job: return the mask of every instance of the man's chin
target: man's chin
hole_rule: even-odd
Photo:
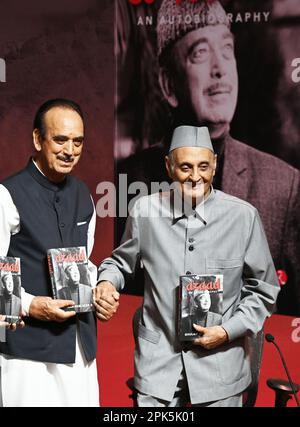
[[[74,168],[74,163],[66,164],[68,163],[61,165],[60,166],[56,168],[56,172],[63,175],[71,173],[71,172]]]
[[[209,128],[214,127],[216,128],[219,127],[229,126],[232,120],[234,114],[234,110],[231,105],[227,102],[223,102],[225,103],[214,104],[209,107],[211,108],[208,107],[207,111],[207,115],[204,115],[204,120],[200,118],[199,117],[199,122],[203,122],[208,124]]]
[[[67,167],[57,167],[54,169],[52,169],[47,173],[44,175],[51,181],[56,182],[60,182],[64,180],[66,176],[70,174],[72,171],[73,167],[65,168]]]

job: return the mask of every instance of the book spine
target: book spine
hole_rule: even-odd
[[[184,337],[182,329],[182,301],[183,285],[181,281],[180,279],[180,282],[178,296],[178,327],[179,339],[183,341]]]
[[[54,273],[52,260],[51,253],[48,253],[47,257],[48,261],[48,264],[50,276],[52,289],[53,297],[55,299],[57,299],[57,292],[56,288],[55,283]]]

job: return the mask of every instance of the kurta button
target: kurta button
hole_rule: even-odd
[[[186,271],[186,275],[188,275],[192,274],[191,271]]]
[[[194,246],[192,245],[190,245],[188,249],[190,250],[188,251],[193,251],[194,250]]]
[[[58,203],[60,202],[60,198],[61,197],[57,196],[55,202]]]
[[[66,227],[65,226],[65,223],[61,223],[60,226],[62,228]]]
[[[194,241],[194,237],[193,239],[192,237],[188,239],[189,243],[193,243]]]

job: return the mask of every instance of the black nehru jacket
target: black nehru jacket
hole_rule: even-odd
[[[83,246],[87,247],[87,233],[89,222],[93,214],[93,204],[88,190],[85,184],[72,176],[68,176],[63,182],[58,184],[51,182],[39,172],[31,159],[26,168],[13,176],[6,179],[2,184],[7,188],[20,215],[20,232],[11,236],[11,240],[8,255],[21,258],[21,280],[26,292],[36,296],[52,296],[51,285],[47,262],[47,250],[51,248]],[[6,343],[0,343],[0,352],[11,356],[45,362],[62,363],[75,363],[75,355],[76,321],[78,325],[80,336],[86,358],[89,362],[96,357],[96,322],[94,312],[79,314],[62,323],[41,321],[29,317],[25,319],[26,327],[12,333],[8,331]]]

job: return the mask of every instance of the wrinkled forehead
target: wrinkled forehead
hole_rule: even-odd
[[[213,162],[215,157],[213,152],[210,150],[206,148],[200,147],[181,147],[172,151],[173,159],[175,163],[182,163],[187,162],[192,163],[209,162],[209,163]]]
[[[45,129],[50,129],[55,132],[65,134],[76,132],[83,133],[84,128],[83,121],[79,114],[75,111],[71,109],[59,107],[55,107],[47,111],[44,117],[44,123]]]

